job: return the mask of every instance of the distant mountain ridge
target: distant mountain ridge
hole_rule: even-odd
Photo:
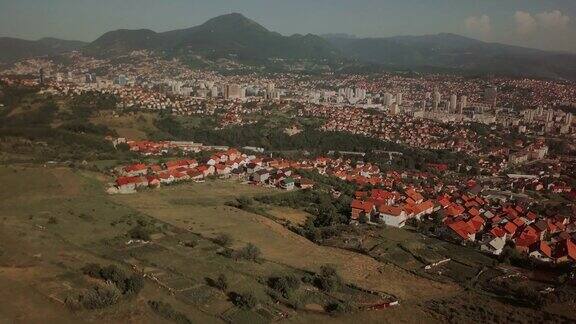
[[[414,36],[399,36],[384,38],[363,38],[329,37],[326,38],[346,56],[363,62],[381,64],[391,67],[421,70],[440,69],[482,74],[500,74],[514,76],[531,76],[576,79],[576,54],[554,52],[496,43],[490,43],[450,33],[442,33],[434,35]]]
[[[339,52],[325,39],[312,34],[285,36],[268,30],[262,26],[240,14],[234,13],[213,18],[201,25],[189,28],[159,33],[148,30],[120,30],[107,33],[90,44],[84,49],[86,53],[99,56],[119,54],[128,50],[137,50],[141,49],[158,50],[172,54],[184,55],[188,53],[198,54],[217,58],[233,56],[246,60],[271,58],[275,57],[295,59],[329,59],[339,57]]]
[[[97,57],[114,57],[127,54],[135,50],[148,50],[174,57],[188,58],[196,54],[208,59],[233,58],[242,61],[262,62],[273,58],[288,59],[301,59],[344,64],[376,65],[389,69],[400,69],[418,71],[450,72],[483,75],[487,74],[517,76],[576,79],[576,54],[546,51],[502,44],[485,42],[449,33],[419,36],[401,36],[382,38],[362,38],[346,34],[330,34],[319,36],[313,34],[284,36],[272,31],[238,13],[233,13],[213,18],[198,26],[159,33],[148,29],[129,30],[125,29],[107,32],[91,43],[47,39],[28,41],[11,38],[0,38],[0,62],[13,62],[19,59],[37,56],[55,55],[72,50],[80,50],[89,55]]]
[[[62,53],[80,49],[88,44],[84,42],[64,40],[53,38],[44,38],[34,41],[8,37],[0,37],[0,62],[5,62],[9,63],[28,58],[51,55],[57,55]]]

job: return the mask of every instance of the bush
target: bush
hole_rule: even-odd
[[[115,304],[120,300],[121,294],[119,290],[111,283],[107,283],[101,286],[96,286],[80,295],[78,301],[84,308],[93,310],[94,309],[100,309],[105,308],[111,306]]]
[[[88,264],[87,264],[81,269],[84,274],[94,278],[101,278],[101,276],[100,272],[102,268],[99,264],[94,263],[90,263]]]
[[[299,288],[300,284],[300,280],[296,276],[292,275],[286,275],[288,276],[270,278],[268,282],[269,286],[276,291],[280,292],[287,299],[291,293],[295,290]]]
[[[128,233],[130,238],[140,240],[146,241],[150,241],[151,239],[151,230],[146,227],[139,225],[130,230]]]
[[[336,302],[328,304],[325,308],[327,310],[326,311],[332,314],[336,314],[349,312],[351,309],[350,305],[337,302]]]
[[[214,240],[215,243],[223,247],[229,248],[232,244],[232,237],[228,234],[219,234]]]
[[[126,279],[125,280],[125,289],[123,293],[126,295],[130,296],[134,296],[136,295],[143,289],[144,285],[144,278],[141,276],[137,274],[133,274],[133,275]]]
[[[136,295],[141,291],[144,286],[144,280],[142,276],[135,274],[129,276],[121,269],[114,265],[111,265],[104,267],[94,263],[86,264],[82,269],[83,273],[91,277],[111,282],[116,286],[123,295],[131,296]]]
[[[249,293],[241,294],[235,294],[233,301],[236,306],[243,309],[252,309],[256,307],[258,303],[257,299],[256,298],[252,293],[248,292]]]
[[[260,249],[253,244],[252,243],[248,243],[245,247],[235,252],[235,259],[243,259],[252,261],[257,262],[261,255],[261,253]]]
[[[169,304],[161,301],[157,301],[149,300],[148,304],[153,311],[157,314],[165,319],[181,324],[191,324],[192,322],[186,315],[182,313],[177,311]]]
[[[320,275],[317,275],[315,282],[317,287],[324,291],[329,292],[337,290],[341,284],[341,280],[335,269],[331,266],[326,265],[321,267]]]

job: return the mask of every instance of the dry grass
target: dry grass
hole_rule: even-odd
[[[113,198],[118,202],[129,206],[158,219],[180,228],[187,229],[205,236],[215,236],[219,233],[227,233],[234,238],[236,247],[252,242],[262,250],[264,258],[296,268],[317,271],[322,264],[333,264],[345,280],[365,288],[382,291],[399,297],[403,300],[420,300],[453,293],[456,288],[419,277],[391,264],[382,264],[367,256],[340,249],[320,246],[290,231],[281,225],[268,218],[226,206],[224,202],[241,195],[261,195],[265,189],[229,182],[219,181],[199,184],[189,184],[125,196],[118,196]],[[174,204],[170,202],[191,197],[200,202],[205,200],[207,204]]]
[[[115,117],[110,114],[101,115],[89,118],[91,122],[97,125],[104,125],[116,131],[120,137],[136,140],[146,139],[149,132],[155,130],[154,121],[157,118],[152,114],[141,113],[136,115],[123,116]]]

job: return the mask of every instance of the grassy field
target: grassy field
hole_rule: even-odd
[[[154,124],[154,120],[158,117],[153,114],[140,113],[136,115],[125,115],[116,117],[109,113],[100,115],[89,118],[91,122],[97,125],[104,125],[117,132],[119,136],[134,140],[138,140],[147,139],[150,134],[158,131]]]
[[[265,189],[232,182],[217,181],[198,184],[177,186],[155,191],[149,191],[136,195],[118,196],[113,199],[118,202],[129,206],[153,217],[180,228],[189,230],[207,237],[214,237],[222,232],[231,235],[237,247],[252,242],[261,249],[266,259],[300,269],[317,271],[322,264],[333,264],[346,280],[363,287],[382,291],[406,299],[417,298],[441,294],[444,290],[450,291],[449,287],[437,285],[433,282],[416,277],[391,264],[382,264],[369,257],[353,252],[317,245],[298,235],[266,217],[246,212],[226,205],[225,203],[241,196],[253,196],[269,193],[269,189]],[[397,278],[391,282],[390,277]],[[413,290],[420,285],[421,289]]]
[[[147,306],[147,300],[163,300],[196,321],[207,323],[227,321],[240,322],[270,322],[277,311],[269,295],[266,278],[289,274],[302,275],[305,270],[317,271],[322,264],[334,264],[346,281],[368,287],[377,283],[382,291],[408,298],[410,282],[431,290],[442,288],[394,267],[383,266],[371,259],[351,252],[318,246],[291,232],[268,218],[229,207],[225,203],[239,196],[270,194],[272,190],[225,181],[181,185],[125,196],[109,196],[104,193],[103,177],[99,174],[66,168],[12,167],[0,167],[0,181],[12,189],[0,191],[0,285],[16,292],[18,297],[0,305],[0,314],[9,319],[18,319],[23,322],[78,322],[104,319],[108,322],[130,322],[147,323],[163,321]],[[89,287],[90,281],[78,270],[90,261],[102,264],[116,264],[128,270],[133,267],[158,279],[158,284],[149,281],[138,297],[101,311],[70,312],[62,302],[70,292]],[[240,248],[250,241],[263,251],[262,262],[236,261],[222,254],[222,248],[210,240],[221,233],[231,234],[234,248]],[[230,291],[241,293],[252,292],[264,306],[258,311],[239,311],[225,294],[210,286],[210,280],[222,274],[228,278]],[[128,231],[143,221],[156,230],[153,243],[126,245]],[[279,306],[295,322],[306,322],[327,316],[314,313],[298,312]],[[405,282],[392,284],[384,279],[390,275]],[[196,242],[194,247],[185,246],[182,242]],[[7,291],[2,291],[0,297],[7,296]],[[415,297],[430,296],[428,292]]]

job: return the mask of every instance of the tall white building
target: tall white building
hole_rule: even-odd
[[[389,107],[392,103],[393,99],[393,95],[387,92],[386,92],[383,97],[383,102],[384,106]]]
[[[364,100],[366,97],[366,91],[365,89],[357,88],[355,92],[357,100]]]
[[[457,110],[457,96],[456,94],[452,94],[450,98],[450,110],[456,112]]]
[[[460,104],[461,110],[462,110],[466,108],[467,108],[467,96],[463,96],[465,95],[461,96]]]
[[[397,102],[393,103],[390,107],[389,111],[390,115],[397,115],[399,112],[399,108],[397,103],[395,103]]]
[[[236,99],[241,98],[241,87],[237,84],[229,84],[225,86],[225,91],[224,95],[225,99]]]
[[[403,103],[403,96],[401,92],[398,92],[396,95],[396,103],[401,106]]]
[[[439,91],[438,91],[436,87],[435,90],[433,94],[433,108],[435,112],[438,111],[438,107],[441,100],[441,95]]]
[[[212,98],[217,98],[219,94],[218,87],[214,86],[213,85],[210,89],[210,94]]]
[[[266,91],[269,93],[273,93],[275,90],[275,84],[271,82],[267,84]]]

